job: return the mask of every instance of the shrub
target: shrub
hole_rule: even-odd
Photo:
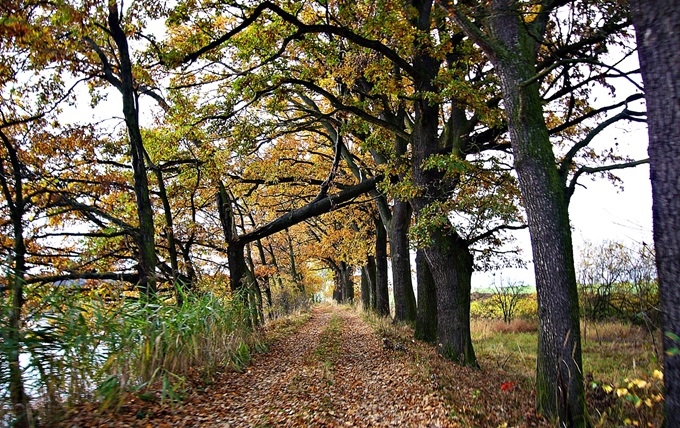
[[[29,394],[45,407],[43,414],[55,414],[63,404],[96,399],[103,407],[114,408],[120,405],[125,393],[131,392],[143,395],[148,399],[180,400],[188,378],[194,374],[208,379],[218,368],[229,367],[239,369],[250,361],[251,352],[264,349],[263,341],[249,327],[250,314],[246,311],[238,298],[220,297],[210,293],[188,294],[182,305],[155,303],[145,304],[138,300],[106,301],[94,293],[53,288],[42,294],[41,304],[27,319],[21,351],[27,362],[24,376]],[[0,384],[7,391],[6,354],[0,355]]]

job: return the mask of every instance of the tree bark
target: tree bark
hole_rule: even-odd
[[[372,310],[377,311],[377,304],[376,267],[376,263],[375,256],[369,255],[367,259],[366,269],[369,281],[370,291],[370,306]]]
[[[437,339],[437,300],[435,283],[431,273],[423,250],[418,250],[416,254],[417,290],[418,290],[417,309],[417,315],[415,333],[416,339],[431,343],[435,343]]]
[[[390,242],[390,249],[392,273],[395,310],[395,321],[415,322],[417,317],[416,304],[412,283],[408,234],[408,229],[411,218],[411,209],[407,201],[395,200],[391,225]]]
[[[653,201],[653,226],[660,297],[663,312],[664,350],[664,379],[665,425],[669,427],[680,427],[680,355],[668,351],[680,349],[680,258],[680,57],[676,51],[680,42],[680,9],[677,3],[657,0],[630,0],[632,16],[637,36],[637,44],[645,92],[648,120],[650,171]]]
[[[159,198],[161,199],[166,226],[165,227],[165,233],[168,245],[168,256],[170,260],[172,281],[175,288],[177,304],[182,305],[185,293],[189,291],[189,284],[184,284],[180,277],[177,247],[174,235],[174,228],[172,211],[165,186],[163,174],[159,167],[153,167],[158,182],[159,190]]]
[[[437,299],[438,321],[437,341],[442,346],[438,349],[442,354],[464,365],[477,365],[471,346],[471,336],[469,328],[469,304],[467,305],[468,313],[464,315],[466,299],[461,297],[467,291],[469,295],[469,283],[465,279],[468,273],[456,271],[463,263],[451,263],[451,257],[464,259],[467,254],[454,254],[458,246],[444,247],[452,243],[457,244],[458,236],[449,223],[448,224],[425,250],[426,259],[435,282]],[[442,61],[431,56],[428,52],[428,48],[421,42],[417,42],[415,48],[417,52],[413,60],[413,68],[417,77],[414,81],[414,88],[419,95],[414,104],[414,120],[412,134],[412,176],[420,194],[410,201],[418,221],[424,220],[421,215],[424,208],[433,203],[445,200],[448,196],[446,192],[451,187],[444,182],[444,172],[437,169],[424,169],[423,164],[430,156],[439,152],[439,115],[440,105],[430,99],[427,94],[439,92],[434,83]],[[413,20],[414,26],[426,35],[430,33],[432,1],[414,1],[413,6],[418,10],[418,17]]]
[[[428,263],[432,277],[436,286],[437,318],[437,337],[440,354],[463,365],[478,367],[477,361],[472,344],[470,329],[470,304],[471,278],[473,270],[473,258],[464,240],[454,232],[434,238],[433,246],[425,248],[423,252]]]
[[[387,258],[387,232],[380,218],[376,216],[375,220],[376,232],[375,261],[376,267],[376,310],[379,315],[384,316],[390,316],[388,277]]]
[[[354,284],[352,278],[352,267],[345,262],[340,263],[341,268],[342,288],[342,303],[353,303],[354,297]]]
[[[479,29],[454,12],[454,17],[464,29],[485,51],[493,63],[500,78],[515,166],[527,216],[534,262],[539,311],[538,347],[536,385],[538,410],[550,418],[559,418],[560,423],[572,427],[580,427],[589,425],[585,404],[582,364],[578,301],[568,209],[544,117],[538,82],[534,80],[537,45],[545,30],[539,26],[543,20],[538,18],[529,26],[522,20],[516,0],[491,0],[489,18],[484,22],[489,34],[479,35]]]
[[[245,249],[246,253],[246,258],[248,270],[247,274],[249,279],[249,283],[250,289],[254,295],[254,299],[257,318],[256,316],[255,324],[260,325],[264,325],[266,321],[264,315],[262,294],[260,286],[255,275],[255,267],[252,255],[251,246],[247,245]]]
[[[270,275],[265,275],[262,279],[262,281],[269,311],[269,318],[271,319],[273,315],[273,306],[271,290],[270,281]],[[261,264],[265,267],[267,264],[263,243],[258,238],[255,242],[258,252],[260,259]]]
[[[361,291],[362,309],[367,312],[371,310],[370,299],[370,279],[369,279],[366,266],[361,267]]]

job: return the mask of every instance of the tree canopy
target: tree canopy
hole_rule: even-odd
[[[63,0],[55,3],[3,2],[0,26],[0,191],[0,255],[9,274],[1,280],[10,302],[10,339],[18,343],[28,285],[85,280],[93,287],[114,283],[142,301],[182,303],[188,293],[198,293],[212,279],[228,273],[231,291],[257,309],[250,322],[264,322],[263,293],[271,308],[271,287],[276,285],[308,296],[328,285],[317,271],[330,270],[338,299],[353,300],[355,273],[361,270],[363,303],[389,315],[388,258],[391,262],[395,319],[415,323],[417,337],[438,342],[440,354],[465,365],[478,366],[470,335],[470,299],[472,271],[520,265],[527,261],[512,244],[511,230],[530,229],[540,311],[538,380],[538,410],[571,426],[586,426],[578,318],[579,312],[568,206],[580,178],[589,173],[616,180],[615,171],[648,162],[619,153],[616,146],[596,151],[591,144],[609,126],[624,121],[645,121],[645,114],[630,107],[643,96],[637,70],[625,68],[636,50],[627,6],[617,1],[383,1],[194,1],[78,2]],[[12,402],[27,405],[20,372],[12,372]],[[417,250],[417,302],[411,277],[411,251]],[[616,93],[619,79],[632,82],[630,93]],[[604,93],[612,102],[595,104],[593,93]]]

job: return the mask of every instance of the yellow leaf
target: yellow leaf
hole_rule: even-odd
[[[616,393],[618,397],[620,397],[624,396],[628,394],[628,389],[626,388],[617,388]]]
[[[639,379],[634,379],[631,383],[635,385],[637,387],[641,389],[647,388],[648,384],[645,380]]]
[[[611,393],[613,391],[613,387],[609,385],[602,385],[602,389],[607,393]]]
[[[659,380],[663,380],[663,373],[659,370],[654,370],[653,375],[653,377],[659,379]]]

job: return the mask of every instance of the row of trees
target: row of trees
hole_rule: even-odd
[[[310,291],[309,272],[323,266],[334,271],[338,299],[353,299],[350,271],[361,265],[363,303],[387,315],[388,241],[394,282],[395,320],[415,322],[417,338],[442,344],[441,353],[462,364],[477,366],[468,323],[472,269],[519,262],[511,248],[504,247],[504,231],[528,227],[532,240],[539,308],[538,410],[568,426],[587,425],[581,365],[578,298],[567,207],[578,180],[585,174],[605,174],[646,161],[627,159],[613,149],[597,153],[589,145],[600,132],[618,121],[645,120],[628,105],[643,96],[638,84],[630,94],[614,94],[616,80],[635,81],[634,71],[623,69],[624,60],[635,53],[628,9],[618,1],[496,1],[486,2],[414,1],[178,2],[170,8],[158,2],[137,1],[130,5],[108,2],[3,2],[0,29],[2,104],[0,179],[3,195],[1,249],[10,271],[5,284],[10,301],[5,341],[16,344],[9,358],[11,400],[17,410],[17,426],[26,426],[27,402],[18,365],[26,284],[78,279],[128,281],[144,300],[155,301],[163,290],[175,291],[177,302],[200,281],[228,268],[232,291],[248,291],[256,308],[283,273],[301,292]],[[417,306],[411,282],[409,247],[417,247]],[[593,105],[593,91],[607,91],[610,104]],[[88,100],[100,120],[83,120]]]

